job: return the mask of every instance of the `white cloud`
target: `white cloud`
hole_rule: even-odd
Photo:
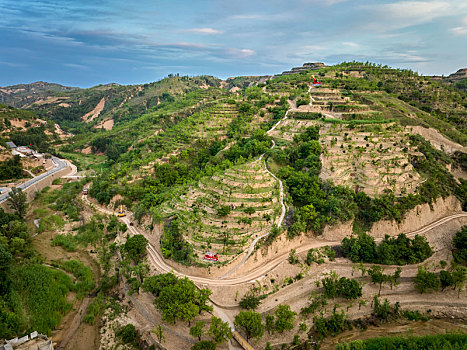
[[[448,16],[455,16],[467,12],[467,2],[463,0],[440,1],[436,0],[434,1],[401,1],[393,3],[365,6],[364,9],[370,10],[369,17],[373,19],[371,26],[373,29],[388,30],[407,27],[431,22],[437,18]]]
[[[71,63],[65,63],[62,65],[73,69],[89,69],[89,67],[84,65]]]
[[[257,53],[253,50],[249,49],[244,49],[230,48],[226,50],[227,55],[228,55],[234,58],[244,58],[252,56],[256,54]]]
[[[357,43],[353,42],[343,42],[344,45],[352,48],[357,48],[360,46]]]
[[[467,17],[465,17],[462,21],[462,25],[460,26],[454,27],[450,29],[450,31],[453,35],[458,36],[463,35],[467,35]]]
[[[186,30],[186,32],[189,32],[199,34],[213,35],[225,33],[222,31],[211,28],[205,27],[207,28],[195,28]]]
[[[401,62],[426,62],[430,61],[426,58],[416,55],[408,53],[398,53],[400,54],[396,54],[395,60],[397,60],[397,58],[401,59]]]

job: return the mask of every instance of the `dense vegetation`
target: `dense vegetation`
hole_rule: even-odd
[[[399,337],[401,336],[386,337],[372,338],[364,340],[358,340],[347,343],[341,343],[336,346],[336,350],[375,350],[379,349],[396,350],[414,349],[439,350],[464,349],[467,345],[467,335],[463,334],[441,334],[437,335],[430,335],[417,337],[413,336],[409,337]]]
[[[23,177],[23,169],[21,161],[20,156],[17,155],[12,158],[4,161],[0,161],[0,180],[2,180],[19,179]]]
[[[464,193],[444,165],[451,163],[451,159],[444,153],[435,149],[426,141],[416,134],[410,137],[411,142],[423,156],[412,156],[411,162],[415,169],[426,179],[421,185],[417,193],[397,197],[390,191],[373,199],[363,192],[355,192],[349,188],[341,186],[334,186],[328,182],[323,182],[318,176],[321,169],[321,164],[319,156],[321,152],[321,146],[318,142],[319,136],[319,128],[314,126],[308,128],[304,133],[294,136],[294,142],[289,146],[282,149],[276,148],[271,153],[274,160],[282,166],[277,174],[283,179],[293,200],[294,208],[288,231],[290,238],[306,230],[321,232],[325,224],[333,224],[339,221],[345,222],[351,219],[355,219],[354,227],[366,230],[370,228],[374,222],[385,219],[401,221],[407,211],[413,209],[416,205],[433,202],[437,198],[455,194],[464,202]]]
[[[433,252],[425,237],[417,235],[412,239],[408,238],[405,234],[400,234],[396,237],[391,237],[387,235],[379,244],[376,244],[374,238],[364,232],[357,235],[343,239],[341,249],[343,255],[354,262],[376,263],[390,265],[402,265],[419,263],[425,260],[433,254]]]
[[[461,230],[457,232],[453,240],[454,250],[453,255],[456,262],[466,265],[467,263],[467,226],[463,226]]]
[[[155,297],[154,305],[162,312],[162,320],[175,323],[177,319],[185,321],[190,325],[194,318],[203,311],[212,311],[212,306],[208,305],[209,297],[212,292],[208,289],[203,289],[199,290],[193,282],[187,278],[181,279],[170,273],[147,277],[144,281],[143,286],[143,290],[152,293]]]

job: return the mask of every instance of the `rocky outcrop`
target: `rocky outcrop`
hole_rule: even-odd
[[[464,69],[459,69],[457,72],[452,74],[447,77],[447,79],[452,81],[456,81],[464,79],[467,79],[467,68],[462,68]]]
[[[311,63],[304,63],[302,67],[295,67],[293,68],[289,71],[285,71],[281,74],[279,75],[287,75],[299,73],[310,70],[315,70],[327,67],[324,63],[320,62],[315,62]]]

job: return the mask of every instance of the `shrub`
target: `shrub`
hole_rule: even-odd
[[[437,275],[436,274],[425,270],[419,266],[417,274],[414,280],[415,289],[421,293],[424,293],[428,291],[438,291],[441,283]]]
[[[139,339],[139,335],[134,325],[132,324],[128,324],[123,327],[117,332],[117,336],[119,336],[125,344],[136,344],[138,337]]]
[[[239,303],[240,307],[243,309],[254,310],[259,306],[260,302],[260,298],[250,294],[246,294]]]
[[[467,226],[463,226],[461,230],[457,232],[453,239],[454,250],[453,254],[455,261],[461,264],[467,264]]]
[[[467,334],[439,334],[417,337],[401,337],[397,336],[391,337],[380,337],[353,341],[336,345],[336,350],[357,350],[390,349],[423,349],[427,350],[454,349],[464,349],[467,345]]]

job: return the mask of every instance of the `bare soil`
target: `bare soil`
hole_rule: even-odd
[[[104,108],[105,104],[105,98],[102,98],[100,101],[93,110],[89,112],[82,117],[83,121],[88,122],[90,122],[96,118],[97,118]]]

